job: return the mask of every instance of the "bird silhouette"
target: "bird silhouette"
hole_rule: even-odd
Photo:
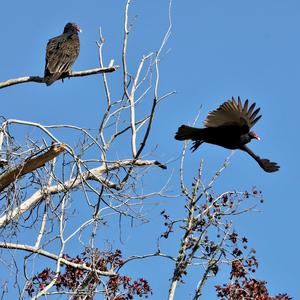
[[[229,149],[239,149],[249,154],[260,166],[265,172],[274,172],[278,171],[280,167],[278,164],[267,159],[261,158],[252,152],[246,145],[248,143],[253,139],[261,140],[255,132],[250,130],[261,117],[261,115],[257,116],[260,110],[260,108],[255,109],[256,102],[249,107],[249,102],[247,99],[243,105],[240,98],[239,96],[237,102],[232,96],[232,100],[228,100],[219,106],[217,109],[210,112],[204,122],[204,128],[197,128],[184,125],[180,126],[175,135],[176,140],[190,140],[194,141],[191,148],[193,152],[203,143],[214,144]]]

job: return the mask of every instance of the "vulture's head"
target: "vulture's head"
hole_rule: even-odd
[[[64,28],[64,32],[62,33],[67,33],[74,34],[80,32],[81,32],[81,30],[79,26],[75,23],[72,23],[70,22],[66,24]]]
[[[249,135],[251,139],[255,139],[260,140],[260,137],[257,135],[258,134],[253,131],[251,131],[250,130]]]

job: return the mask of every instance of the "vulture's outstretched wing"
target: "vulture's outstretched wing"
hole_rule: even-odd
[[[237,102],[232,96],[232,100],[228,100],[222,104],[215,110],[211,111],[204,122],[205,127],[231,126],[232,125],[238,126],[244,129],[243,132],[248,132],[251,127],[255,125],[255,124],[261,117],[261,115],[257,116],[261,108],[254,109],[256,104],[254,103],[248,108],[249,103],[247,99],[243,105],[239,96]]]

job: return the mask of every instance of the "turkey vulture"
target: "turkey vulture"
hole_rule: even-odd
[[[49,86],[55,81],[61,78],[68,76],[72,66],[77,58],[79,54],[80,47],[80,43],[78,33],[82,31],[77,24],[73,23],[67,23],[64,28],[63,34],[60,35],[49,40],[47,45],[46,52],[46,61],[44,75],[44,82]]]
[[[196,128],[185,125],[180,126],[175,136],[175,140],[186,140],[190,139],[194,141],[191,149],[194,151],[204,142],[221,146],[228,149],[239,149],[248,153],[251,157],[255,159],[262,169],[267,172],[274,172],[278,171],[280,167],[275,162],[271,162],[270,160],[261,158],[252,152],[246,145],[248,143],[253,139],[260,140],[259,136],[254,132],[250,130],[261,117],[261,115],[257,116],[260,110],[260,108],[255,109],[256,103],[253,103],[250,107],[247,99],[243,105],[239,96],[237,102],[232,96],[232,100],[228,100],[222,104],[215,110],[209,113],[204,123],[205,128]]]

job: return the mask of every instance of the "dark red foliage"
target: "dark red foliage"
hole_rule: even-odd
[[[128,300],[133,299],[134,295],[142,297],[152,293],[151,289],[147,281],[143,278],[134,280],[127,276],[118,275],[110,277],[106,277],[107,281],[105,284],[103,276],[101,282],[98,274],[95,272],[80,268],[62,264],[64,267],[64,271],[57,275],[53,270],[46,268],[40,273],[32,278],[27,285],[26,292],[31,298],[36,293],[42,290],[55,278],[55,282],[54,286],[57,291],[70,291],[81,290],[79,292],[87,295],[85,299],[92,300],[93,298],[93,292],[99,284],[104,284],[103,289],[107,300]],[[94,268],[96,270],[103,271],[114,270],[123,265],[122,253],[119,249],[114,252],[102,252],[97,249],[93,249],[87,248],[81,255],[74,258],[69,257],[66,253],[62,258],[74,263]]]
[[[147,297],[150,294],[152,294],[152,291],[146,279],[141,278],[137,280],[132,280],[130,277],[117,275],[118,276],[115,276],[111,277],[107,283],[108,295],[108,300],[129,300],[133,299],[133,296],[136,295],[140,297],[145,296]]]
[[[172,221],[170,217],[166,212],[164,209],[160,214],[162,217],[163,215],[164,221],[164,226],[166,227],[166,231],[160,235],[162,236],[160,237],[167,239],[169,236],[171,232],[172,234],[173,230],[174,222]]]
[[[270,296],[266,286],[266,281],[258,281],[252,278],[253,279],[246,279],[241,281],[240,283],[237,279],[234,283],[221,286],[216,286],[217,296],[222,300],[253,300],[290,300],[293,299],[286,294],[278,294],[277,296],[273,297]]]
[[[232,243],[236,243],[238,238],[238,234],[235,232],[231,233],[229,236],[229,241],[230,239]]]
[[[217,292],[217,296],[222,300],[289,300],[293,299],[286,294],[280,294],[274,297],[270,296],[266,286],[266,282],[247,277],[247,270],[254,272],[258,266],[258,262],[254,256],[249,257],[251,258],[245,259],[239,259],[232,262],[232,268],[230,274],[231,283],[227,284],[223,284],[223,286],[217,285],[215,288]]]

